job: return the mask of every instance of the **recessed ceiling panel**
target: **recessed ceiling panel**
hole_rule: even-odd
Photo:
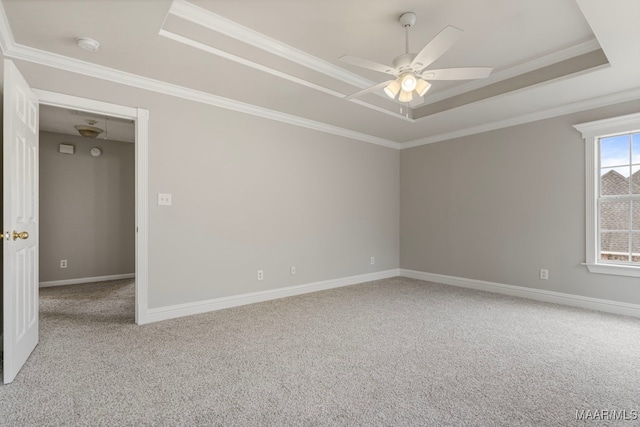
[[[15,57],[46,64],[49,53],[68,59],[68,69],[87,69],[90,63],[209,94],[216,99],[230,99],[280,113],[396,141],[404,141],[453,132],[462,127],[473,127],[489,122],[504,122],[517,114],[533,114],[539,111],[640,87],[637,75],[636,25],[632,23],[635,0],[621,0],[602,8],[596,0],[400,0],[316,0],[302,1],[280,0],[153,0],[106,1],[102,0],[1,0],[17,49],[24,49]],[[347,102],[341,95],[358,91],[367,82],[382,82],[387,76],[339,62],[338,57],[348,54],[387,64],[404,51],[404,30],[397,21],[401,12],[413,11],[418,19],[409,36],[410,51],[416,52],[448,24],[464,30],[464,36],[431,65],[435,68],[474,66],[492,67],[495,71],[484,81],[433,81],[423,106],[415,108],[416,121],[409,119],[401,106],[380,96],[380,92]],[[272,41],[288,47],[283,55],[188,21],[169,11],[180,6],[197,8],[252,31],[264,44]],[[611,64],[595,61],[591,68],[563,67],[584,55],[601,56],[600,47]],[[83,35],[100,41],[100,51],[93,53],[79,49],[75,40]],[[206,48],[226,53],[222,56],[177,39],[181,37],[201,44]],[[313,62],[328,64],[325,70],[308,65]],[[297,57],[288,57],[292,49],[303,53]],[[547,72],[564,68],[566,73]],[[162,31],[177,35],[169,38]]]

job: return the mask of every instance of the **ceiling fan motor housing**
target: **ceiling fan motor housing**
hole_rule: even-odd
[[[411,70],[411,64],[416,55],[417,54],[407,53],[399,56],[394,59],[392,63],[393,68],[402,72]]]
[[[398,21],[403,26],[405,34],[405,53],[398,56],[392,61],[392,66],[383,65],[372,61],[344,54],[340,59],[353,65],[394,76],[395,80],[390,80],[376,84],[345,97],[347,100],[380,89],[391,99],[397,98],[400,102],[412,102],[414,93],[420,97],[420,102],[431,86],[430,80],[467,80],[487,77],[493,69],[487,67],[450,68],[428,71],[427,68],[454,44],[461,37],[463,30],[452,26],[447,26],[441,31],[417,53],[410,53],[409,42],[409,29],[416,23],[416,15],[410,11],[399,16]]]

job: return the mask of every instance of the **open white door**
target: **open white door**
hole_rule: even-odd
[[[14,64],[9,60],[4,61],[4,123],[3,156],[3,285],[4,289],[3,300],[4,319],[3,326],[4,356],[3,379],[5,384],[12,382],[38,342],[38,310],[39,306],[38,281],[38,151],[39,146],[38,133],[39,122],[38,115],[38,100]]]

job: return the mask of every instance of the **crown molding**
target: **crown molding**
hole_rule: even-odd
[[[401,149],[407,149],[438,142],[504,128],[578,112],[606,106],[640,99],[640,86],[633,89],[588,99],[523,115],[503,120],[496,121],[477,126],[470,127],[424,138],[417,139],[400,144]]]
[[[517,125],[571,113],[639,99],[640,95],[640,88],[594,98],[507,119],[492,122],[405,142],[398,142],[304,118],[192,89],[133,74],[13,43],[9,43],[4,38],[0,43],[6,57],[26,61],[129,86],[248,114],[369,143],[395,149],[405,149]],[[0,30],[0,38],[7,36]],[[0,15],[4,11],[0,2]],[[12,36],[9,41],[14,42]]]
[[[183,0],[173,0],[158,35],[163,36],[214,55],[227,59],[331,95],[343,98],[347,95],[273,69],[213,47],[198,41],[175,33],[165,28],[166,23],[169,16],[174,16],[214,32],[218,33],[259,49],[335,79],[362,89],[375,85],[377,83],[359,75],[259,32],[223,17],[203,8]],[[394,111],[368,103],[358,99],[350,99],[349,101],[408,122],[414,122],[412,118]],[[383,93],[374,93],[383,99],[390,101]],[[392,100],[394,107],[399,103]]]
[[[515,66],[492,73],[488,78],[475,80],[459,86],[432,94],[420,106],[427,105],[496,83],[551,65],[600,49],[601,47],[597,40],[595,38],[579,44],[535,59]]]
[[[331,125],[321,122],[249,104],[204,92],[98,65],[29,47],[15,43],[3,5],[0,0],[0,47],[7,58],[21,60],[133,87],[256,116],[368,143],[395,149],[405,149],[494,130],[618,103],[640,99],[640,87],[625,91],[551,108],[528,114],[465,128],[404,142],[399,142]],[[583,49],[587,52],[594,47],[593,40],[569,49]],[[176,0],[176,3],[187,3],[182,0]]]
[[[1,1],[0,2],[0,49],[2,49],[3,54],[6,55],[10,49],[15,43],[13,36],[8,19]]]
[[[376,83],[357,74],[344,69],[270,37],[183,0],[174,0],[167,14],[181,18],[242,42],[324,74],[361,88],[369,87]]]
[[[213,47],[184,36],[172,32],[163,28],[159,31],[159,35],[172,40],[203,51],[235,62],[295,83],[339,98],[345,98],[345,94],[277,70]],[[379,106],[357,99],[351,99],[350,101],[359,105],[408,122],[414,122],[415,120],[411,118]]]
[[[201,103],[248,114],[323,132],[391,148],[398,148],[397,142],[362,133],[297,116],[227,98],[169,83],[102,66],[17,44],[4,53],[9,58],[27,61],[112,82]]]
[[[174,0],[167,14],[167,18],[172,15],[257,48],[349,84],[362,88],[370,87],[375,83],[343,68],[330,63],[280,41],[230,20],[184,0]],[[527,73],[601,48],[597,40],[593,38],[576,45],[494,73],[485,79],[480,79],[431,95],[418,105],[411,108],[427,105]],[[271,73],[314,89],[337,96],[345,95],[317,85],[279,72],[279,74]],[[265,67],[216,49],[203,49],[209,52],[263,71]],[[353,99],[350,101],[409,122],[414,122],[414,119],[368,103]],[[201,49],[193,43],[205,44],[191,40],[192,43],[185,43]],[[166,17],[161,32],[170,32],[164,28]],[[375,93],[385,99],[383,94]]]
[[[395,149],[399,148],[398,142],[351,130],[305,118],[254,105],[142,76],[52,53],[15,43],[2,3],[0,1],[0,23],[5,24],[0,26],[0,45],[6,58],[21,60],[95,78],[184,99],[256,116],[347,138]]]

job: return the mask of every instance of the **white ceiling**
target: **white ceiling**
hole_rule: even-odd
[[[638,0],[402,0],[315,0],[303,1],[281,0],[137,0],[117,1],[91,0],[1,0],[11,31],[2,45],[45,63],[48,53],[62,55],[86,71],[82,61],[214,95],[217,103],[224,106],[226,97],[274,115],[287,115],[289,121],[303,120],[408,146],[545,116],[546,112],[574,111],[636,97],[640,84],[640,28],[637,24],[640,8]],[[405,11],[416,12],[418,21],[410,33],[410,50],[416,52],[448,24],[465,30],[464,37],[432,65],[436,68],[467,66],[493,66],[494,74],[483,81],[434,82],[423,107],[413,108],[413,120],[400,113],[400,105],[374,93],[353,102],[341,98],[370,84],[388,79],[384,75],[345,64],[336,59],[345,53],[387,64],[404,50],[404,31],[396,19]],[[101,49],[94,54],[77,48],[75,39],[84,35],[100,41]]]

